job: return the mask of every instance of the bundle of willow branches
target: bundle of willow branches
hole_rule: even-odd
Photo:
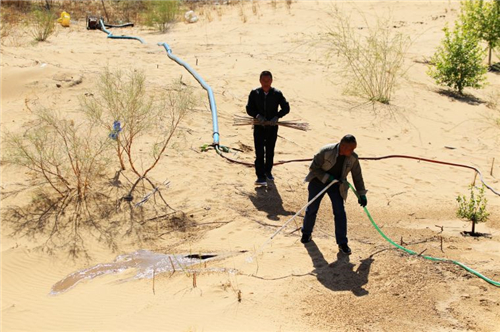
[[[249,125],[275,125],[270,121],[260,122],[252,117],[248,117],[235,115],[233,124],[234,126]],[[309,124],[304,122],[299,122],[295,120],[283,121],[279,120],[276,124],[277,125],[286,127],[299,130],[306,131],[309,129]]]

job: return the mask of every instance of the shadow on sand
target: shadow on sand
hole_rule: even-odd
[[[314,241],[304,244],[312,260],[314,268],[313,273],[315,273],[318,280],[323,286],[333,291],[350,291],[356,296],[364,296],[370,293],[361,286],[367,284],[371,265],[374,260],[371,256],[362,260],[358,268],[354,270],[355,264],[351,263],[348,255],[346,255],[340,252],[337,255],[337,260],[329,264],[325,259],[323,255]]]
[[[267,218],[271,220],[279,220],[279,215],[285,216],[292,215],[296,213],[293,211],[288,211],[284,209],[283,205],[283,201],[280,194],[278,189],[274,183],[270,182],[267,186],[255,186],[255,194],[250,194],[249,198],[254,205],[257,210],[267,212]]]

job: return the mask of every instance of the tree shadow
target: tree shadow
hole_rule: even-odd
[[[279,220],[279,215],[287,216],[296,213],[293,211],[287,211],[283,206],[283,201],[276,185],[272,182],[267,186],[259,186],[255,187],[255,194],[249,194],[248,196],[251,201],[254,205],[257,210],[267,212],[267,218],[271,220]]]
[[[315,273],[318,280],[325,287],[333,291],[351,291],[356,297],[368,295],[368,291],[361,286],[367,284],[371,265],[374,260],[371,254],[368,258],[361,260],[361,263],[356,270],[354,270],[355,264],[351,263],[348,255],[341,253],[342,252],[337,253],[337,260],[329,264],[325,259],[323,255],[314,241],[309,241],[305,246],[312,260],[314,268],[313,273]]]
[[[497,75],[500,74],[500,62],[499,62],[492,64],[488,69],[489,72],[497,74]]]
[[[476,106],[484,103],[486,102],[470,94],[465,93],[461,95],[461,94],[452,90],[443,89],[439,89],[437,92],[438,94],[446,96],[454,100],[455,100],[468,103],[468,104]]]

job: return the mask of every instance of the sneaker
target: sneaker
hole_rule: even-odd
[[[272,173],[268,172],[270,173],[266,173],[266,178],[271,181],[274,181],[274,177],[273,177]]]
[[[313,239],[312,238],[311,234],[302,234],[301,240],[301,244],[302,243],[304,244],[309,242]]]
[[[267,185],[267,182],[265,178],[257,178],[256,182],[255,180],[255,185],[259,185],[263,186]]]
[[[338,246],[340,251],[341,252],[345,254],[349,255],[351,254],[351,250],[347,244],[342,244]]]

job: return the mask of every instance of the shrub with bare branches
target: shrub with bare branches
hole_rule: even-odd
[[[83,122],[79,123],[64,118],[52,110],[43,108],[34,112],[36,119],[28,130],[22,134],[7,132],[4,137],[4,161],[8,164],[21,167],[27,170],[31,179],[30,184],[32,188],[36,188],[32,204],[28,208],[10,207],[7,220],[13,221],[14,235],[32,235],[49,234],[44,246],[50,250],[67,247],[74,257],[83,252],[83,237],[81,232],[85,225],[89,225],[99,232],[99,237],[107,240],[111,246],[113,242],[112,236],[99,222],[94,212],[96,206],[102,206],[100,202],[107,197],[100,185],[105,175],[105,168],[108,163],[107,152],[111,147],[109,139],[95,135],[94,128]]]
[[[334,56],[340,59],[347,70],[343,71],[348,81],[346,91],[374,102],[389,103],[398,81],[407,70],[404,65],[404,58],[412,40],[407,36],[390,28],[390,19],[378,19],[376,25],[371,26],[364,20],[368,27],[366,34],[362,34],[353,26],[351,19],[335,7],[331,14],[333,23],[328,29],[327,33],[320,38],[320,42],[326,44],[328,56]]]
[[[84,240],[90,235],[103,242],[113,249],[117,248],[116,238],[120,235],[128,236],[136,243],[151,240],[172,230],[186,230],[186,218],[184,214],[171,208],[163,197],[160,190],[161,184],[150,178],[149,172],[158,166],[181,121],[196,101],[190,88],[177,83],[154,99],[153,92],[146,89],[145,76],[141,71],[132,71],[126,75],[121,72],[113,73],[106,69],[96,90],[80,99],[84,116],[77,122],[62,116],[53,110],[43,108],[33,111],[36,119],[25,133],[20,134],[8,132],[3,135],[4,150],[3,161],[8,165],[20,166],[26,169],[31,178],[30,187],[35,189],[33,201],[26,207],[9,207],[3,219],[12,227],[16,236],[47,237],[42,247],[48,250],[69,249],[70,256],[88,255]],[[138,146],[154,141],[153,147],[149,154],[143,155]],[[122,184],[119,178],[122,173],[128,184]],[[158,195],[164,204],[155,204]],[[145,204],[152,197],[153,204]],[[132,194],[139,198],[135,203]],[[136,177],[132,180],[125,173]],[[115,177],[109,180],[116,169]]]

